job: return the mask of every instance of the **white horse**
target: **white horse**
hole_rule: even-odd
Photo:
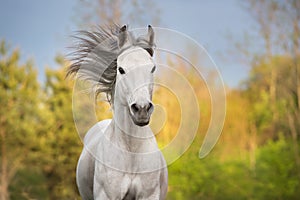
[[[154,33],[152,27],[148,25],[148,34],[136,39],[127,29],[126,25],[122,27],[115,26],[110,32],[106,29],[102,28],[95,32],[80,32],[85,36],[80,38],[80,43],[75,55],[75,62],[69,67],[67,75],[77,74],[79,78],[90,81],[96,87],[96,95],[103,92],[111,103],[114,117],[110,119],[99,122],[90,129],[84,139],[84,148],[79,159],[77,167],[77,184],[82,200],[103,200],[107,199],[114,200],[160,200],[166,197],[168,181],[168,175],[165,161],[158,148],[154,134],[148,125],[154,107],[152,101],[153,77],[156,67],[153,59]]]

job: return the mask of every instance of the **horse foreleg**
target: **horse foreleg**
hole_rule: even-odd
[[[83,149],[83,150],[80,156],[77,166],[76,179],[77,185],[80,195],[81,196],[83,200],[92,200],[94,199],[93,194],[93,187],[94,167],[94,160],[92,156],[88,153],[86,149]]]

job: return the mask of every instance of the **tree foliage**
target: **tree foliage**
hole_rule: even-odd
[[[27,163],[34,159],[39,148],[39,138],[43,133],[43,128],[42,124],[45,122],[42,114],[42,105],[40,104],[41,92],[39,83],[37,81],[37,73],[30,61],[24,64],[19,64],[20,54],[19,50],[10,51],[6,46],[5,42],[3,40],[1,43],[0,68],[0,102],[1,106],[0,113],[1,157],[0,161],[1,165],[1,191],[0,193],[1,199],[6,199],[10,196],[7,191],[18,171],[23,169]],[[20,192],[25,195],[30,191],[30,187],[23,187]]]
[[[46,75],[47,79],[44,88],[40,86],[37,80],[37,73],[33,66],[31,61],[24,64],[19,64],[20,55],[18,50],[9,51],[3,42],[2,52],[0,62],[0,77],[1,125],[1,195],[1,199],[8,199],[9,195],[13,199],[26,199],[30,198],[47,199],[69,199],[77,196],[77,191],[75,185],[75,176],[74,172],[81,145],[78,139],[73,123],[71,102],[71,97],[72,87],[70,82],[66,82],[64,78],[65,74],[63,68],[60,70],[47,70]],[[67,64],[61,63],[62,67]]]

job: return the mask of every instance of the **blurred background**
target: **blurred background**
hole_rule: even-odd
[[[195,89],[196,96],[200,99],[201,118],[196,138],[186,153],[169,167],[169,185],[167,199],[300,199],[300,152],[299,148],[300,120],[300,0],[256,0],[239,1],[235,0],[219,1],[189,0],[185,1],[89,0],[40,1],[34,0],[11,0],[0,2],[0,190],[0,200],[17,199],[80,199],[75,182],[75,171],[82,144],[74,126],[72,111],[72,80],[65,79],[65,69],[70,63],[67,56],[74,41],[70,36],[80,29],[90,30],[92,26],[112,23],[129,24],[130,28],[145,27],[149,24],[176,30],[189,36],[205,47],[219,69],[225,84],[227,96],[226,119],[221,137],[213,151],[204,159],[199,160],[198,153],[210,121],[211,109],[210,97],[204,81],[198,79],[196,74],[177,59],[168,58],[168,64],[183,72]],[[157,136],[159,145],[167,144],[175,135],[180,123],[180,112],[176,98],[167,92],[157,89],[153,100],[165,102],[166,110],[176,111],[175,115],[169,115],[164,127]],[[112,116],[100,102],[97,110],[99,120]],[[215,80],[213,74],[210,79]]]

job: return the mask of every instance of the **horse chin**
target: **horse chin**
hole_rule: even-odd
[[[136,125],[141,127],[145,126],[149,124],[149,121],[145,121],[147,122],[134,122]]]
[[[133,115],[131,115],[131,117],[135,125],[142,127],[148,125],[150,120],[151,119],[138,119]]]

